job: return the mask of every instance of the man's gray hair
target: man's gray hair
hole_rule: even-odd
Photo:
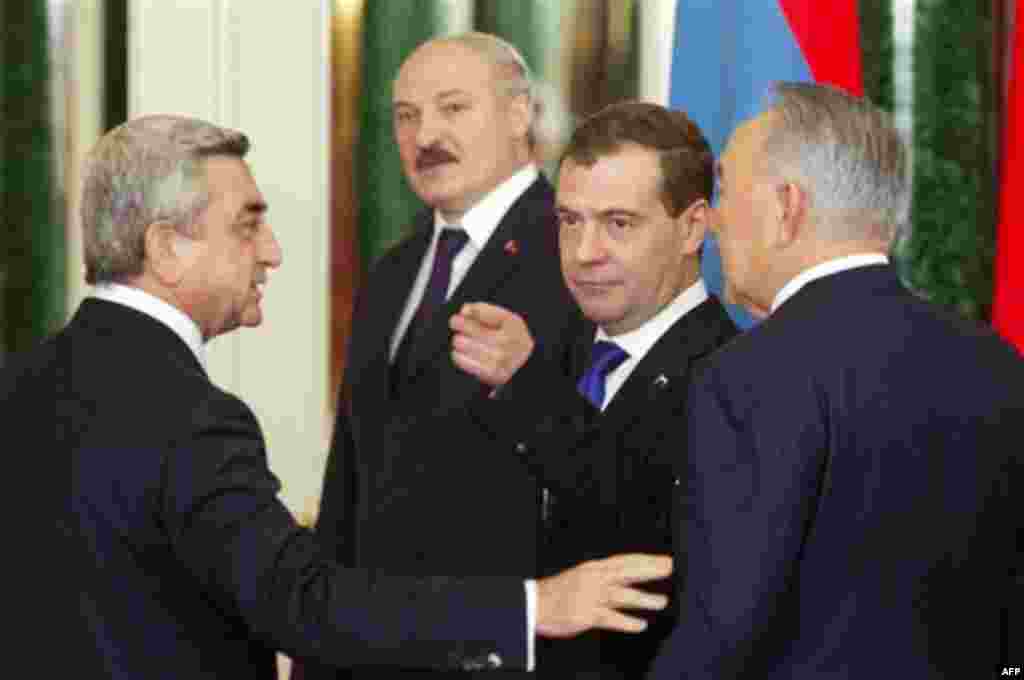
[[[840,240],[883,239],[891,243],[894,238],[905,236],[909,219],[910,192],[907,147],[888,115],[865,98],[858,98],[830,86],[807,83],[781,82],[774,86],[775,101],[771,110],[777,115],[770,125],[763,149],[765,161],[778,173],[795,172],[808,190],[812,213],[818,217],[819,227],[828,230],[821,237]]]
[[[206,157],[224,155],[243,158],[250,148],[248,138],[240,132],[219,127],[201,120],[179,116],[155,115],[134,119],[108,132],[89,153],[84,172],[81,212],[87,283],[123,281],[143,273],[144,238],[147,227],[157,221],[168,221],[185,236],[196,237],[196,223],[209,201],[201,164]]]

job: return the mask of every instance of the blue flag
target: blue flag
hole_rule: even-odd
[[[831,83],[860,95],[862,87],[855,0],[830,0],[828,4],[809,0],[678,0],[670,78],[669,106],[686,112],[704,131],[716,157],[720,155],[733,128],[764,110],[772,84],[779,81],[819,81]],[[703,252],[702,272],[710,291],[721,299],[723,288],[721,261],[717,245],[709,236]],[[742,329],[751,327],[755,319],[742,307],[726,304],[729,313]]]

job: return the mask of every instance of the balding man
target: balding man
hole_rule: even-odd
[[[887,117],[869,102],[825,86],[780,83],[773,106],[735,131],[719,164],[720,213],[715,222],[730,296],[767,319],[713,356],[690,392],[688,482],[679,489],[687,546],[681,622],[656,659],[653,678],[978,678],[988,676],[1000,660],[1000,608],[1010,606],[1020,591],[1011,574],[1021,556],[1020,469],[1024,424],[1024,360],[989,330],[939,309],[906,291],[885,253],[907,223],[910,194],[905,145]]]

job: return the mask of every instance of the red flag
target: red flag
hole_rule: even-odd
[[[1020,80],[1024,75],[1024,40],[1021,29],[1024,17],[1018,15],[1014,20],[1006,104],[1006,110],[1000,179],[999,219],[995,268],[994,295],[992,321],[996,330],[1024,353],[1024,146],[1024,85]]]
[[[780,6],[817,82],[835,85],[856,96],[863,96],[863,81],[857,4],[854,0],[836,1],[826,4],[811,0],[780,0]]]

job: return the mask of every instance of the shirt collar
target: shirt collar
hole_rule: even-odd
[[[483,248],[509,209],[540,175],[536,165],[528,164],[500,184],[463,215],[457,225],[467,232],[470,242],[479,252]],[[435,241],[442,228],[453,225],[445,221],[439,210],[435,210],[434,231]]]
[[[612,337],[599,327],[594,340],[611,340],[627,352],[631,359],[640,360],[677,321],[709,298],[704,279],[698,278],[696,282],[679,294],[653,317],[634,330]]]
[[[785,302],[811,281],[844,271],[856,268],[880,264],[888,264],[888,257],[880,253],[864,253],[836,258],[811,267],[803,271],[788,282],[779,290],[772,304],[771,310],[772,314]]]
[[[196,357],[200,365],[206,371],[204,347],[200,330],[197,324],[182,311],[163,300],[138,288],[115,283],[103,283],[97,285],[92,293],[92,297],[132,308],[166,325],[184,342]]]

